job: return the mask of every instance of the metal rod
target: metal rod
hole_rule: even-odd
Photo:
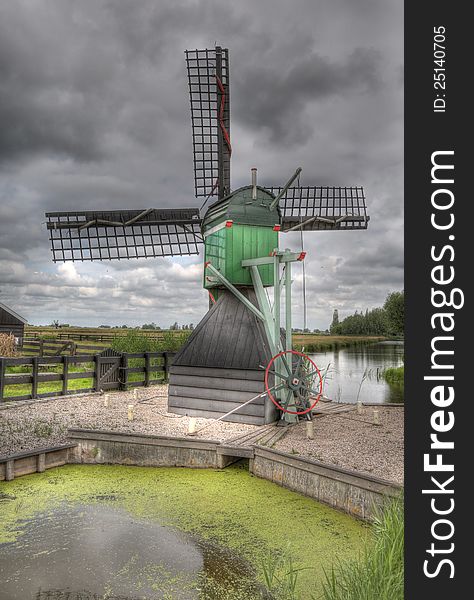
[[[270,210],[274,210],[277,205],[288,189],[301,172],[303,168],[299,167],[298,167],[293,175],[288,181],[276,197],[272,202],[269,207]]]
[[[275,252],[274,259],[274,301],[273,305],[274,325],[274,335],[275,345],[277,349],[281,347],[281,335],[280,312],[281,295],[280,282],[280,258]],[[279,375],[282,370],[281,359],[275,359],[275,370]],[[277,394],[277,396],[281,403],[281,393]]]
[[[285,266],[285,298],[286,320],[286,350],[292,350],[292,317],[291,313],[292,309],[291,302],[291,262],[287,262]]]
[[[255,167],[251,169],[251,173],[252,191],[252,200],[256,200],[257,198],[257,170]]]
[[[242,404],[233,409],[225,414],[202,427],[196,430],[193,434],[196,434],[211,426],[244,407],[250,403],[263,396],[268,395],[266,390]],[[270,390],[271,391],[277,386],[273,386]]]
[[[258,268],[257,266],[251,266],[251,272],[252,280],[259,305],[260,308],[265,318],[263,320],[265,331],[272,354],[273,355],[277,354],[279,350],[279,340],[274,338],[274,322],[272,313],[263,285]]]
[[[215,268],[211,263],[208,263],[204,266],[212,273],[242,302],[257,318],[264,322],[265,322],[265,318],[263,313],[247,298]]]
[[[267,257],[263,257],[250,259],[244,259],[241,263],[243,267],[259,266],[264,265],[268,265],[273,264],[274,260],[272,255]],[[301,260],[301,252],[295,252],[287,251],[283,252],[279,251],[275,253],[279,256],[279,258],[281,263],[293,262]]]
[[[280,302],[281,298],[280,289],[280,280],[279,276],[280,268],[279,256],[275,255],[274,258],[274,307],[273,311],[274,315],[274,335],[275,345],[279,346],[280,334]]]

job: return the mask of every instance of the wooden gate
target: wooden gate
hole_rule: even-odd
[[[120,370],[122,358],[122,354],[112,349],[106,349],[97,356],[97,390],[103,390],[118,389],[120,386]]]

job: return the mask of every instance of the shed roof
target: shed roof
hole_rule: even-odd
[[[23,323],[23,324],[27,324],[27,320],[23,317],[21,316],[12,309],[1,302],[0,303],[0,311],[3,310],[9,314]]]
[[[221,292],[218,300],[201,321],[191,335],[187,342],[174,358],[173,365],[184,366],[262,370],[261,365],[266,365],[271,358],[271,354],[262,324],[241,301],[236,298],[231,292],[225,290]],[[255,292],[248,288],[240,288],[240,291],[256,304]]]

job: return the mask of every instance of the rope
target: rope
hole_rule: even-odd
[[[303,331],[305,331],[307,327],[307,314],[306,291],[306,277],[305,262],[303,259],[302,263],[303,275],[302,289],[303,299]],[[304,252],[304,240],[303,229],[304,228],[300,227],[300,241],[301,247],[301,251]],[[301,202],[299,208],[300,226],[302,225]],[[298,188],[300,188],[300,177],[298,174],[298,181],[297,179]]]

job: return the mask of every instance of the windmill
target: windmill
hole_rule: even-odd
[[[285,423],[307,416],[320,397],[322,386],[320,372],[308,356],[292,350],[291,301],[292,264],[305,260],[305,252],[279,248],[279,234],[294,231],[345,231],[366,229],[369,221],[362,187],[294,186],[301,170],[297,169],[283,187],[264,187],[257,184],[257,169],[252,169],[251,184],[231,191],[230,85],[229,54],[227,49],[216,47],[212,49],[185,51],[191,108],[195,197],[205,199],[201,208],[156,208],[103,211],[50,212],[46,214],[53,261],[90,261],[192,255],[204,247],[203,287],[209,292],[210,308],[174,360],[170,370],[168,410],[175,413],[257,424],[269,423],[278,419]],[[267,293],[273,286],[273,305]],[[285,312],[282,316],[282,294]]]

